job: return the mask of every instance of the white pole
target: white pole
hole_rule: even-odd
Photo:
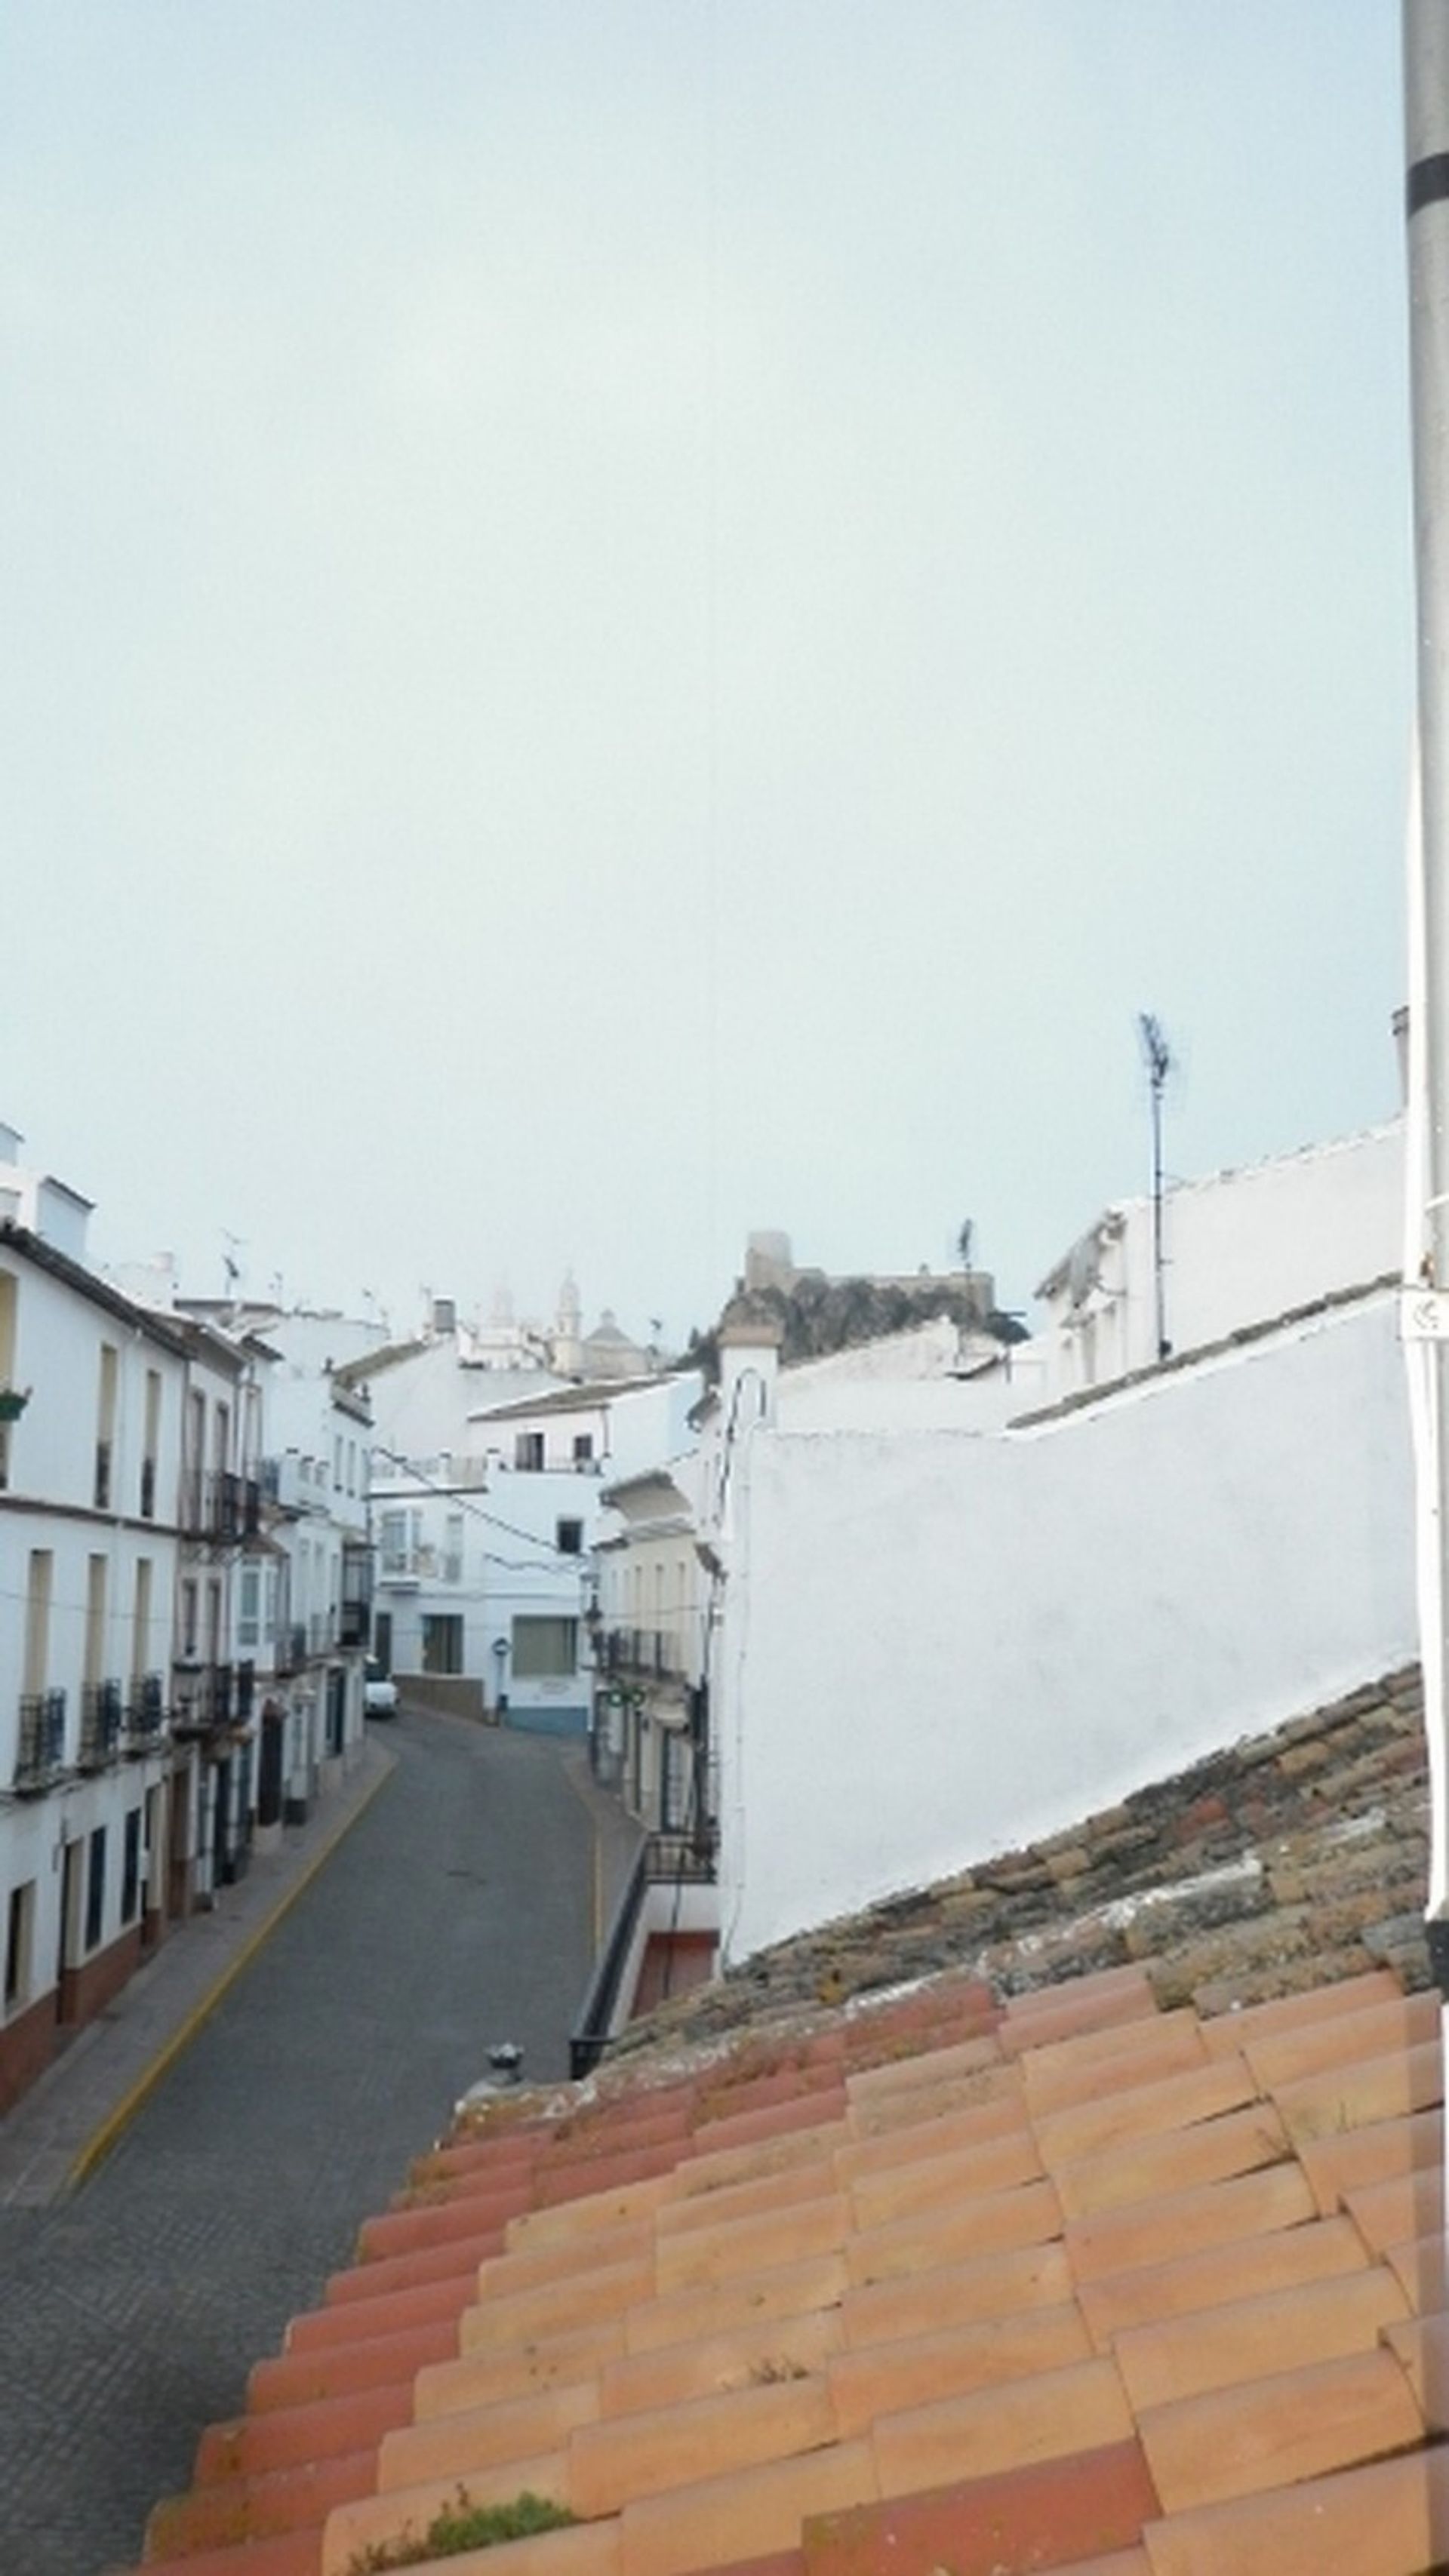
[[[1430,1793],[1430,1863],[1425,1926],[1431,1967],[1441,2000],[1441,2062],[1449,2064],[1449,1730],[1446,1726],[1446,1539],[1449,1529],[1449,1164],[1449,0],[1404,0],[1403,13],[1412,447],[1417,615],[1418,796],[1409,842],[1419,861],[1410,892],[1411,1091],[1406,1130],[1407,1184],[1405,1338],[1415,1439],[1421,1646]]]

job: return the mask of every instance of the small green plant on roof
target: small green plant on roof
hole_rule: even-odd
[[[407,2532],[390,2542],[369,2544],[351,2558],[346,2576],[382,2576],[382,2572],[425,2564],[431,2561],[571,2526],[577,2518],[568,2509],[528,2491],[505,2504],[475,2505],[461,2485],[454,2505],[441,2509],[420,2539]]]

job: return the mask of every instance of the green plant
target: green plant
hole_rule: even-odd
[[[460,2484],[455,2505],[441,2509],[420,2539],[406,2533],[387,2543],[370,2544],[351,2558],[347,2576],[382,2576],[382,2572],[407,2567],[574,2525],[576,2517],[567,2509],[526,2490],[510,2503],[476,2506]]]

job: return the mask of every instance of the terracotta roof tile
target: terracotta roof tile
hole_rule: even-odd
[[[1051,2168],[1153,2133],[1184,2129],[1259,2099],[1260,2086],[1236,2051],[1211,2061],[1200,2054],[1191,2064],[1144,2081],[1140,2064],[1113,2061],[1099,2070],[1081,2098],[1051,2109],[1042,2103],[1028,2075],[1032,2122],[1045,2159]]]
[[[462,2357],[451,2357],[420,2368],[413,2383],[416,2420],[493,2404],[596,2377],[625,2352],[624,2320],[613,2318],[572,2332],[526,2340]]]
[[[1343,2205],[1374,2255],[1430,2234],[1443,2236],[1445,2224],[1442,2123],[1410,2124],[1406,2154],[1387,2172],[1365,2181],[1349,2180],[1342,2193]]]
[[[410,2378],[293,2409],[268,2409],[208,2428],[199,2445],[193,2473],[198,2486],[220,2478],[299,2466],[380,2443],[387,2432],[412,2420],[415,2384]]]
[[[600,2401],[597,2381],[588,2378],[392,2429],[382,2439],[376,2453],[376,2484],[380,2492],[412,2486],[455,2473],[460,2475],[566,2448],[572,2432],[598,2418]]]
[[[1449,2317],[1442,2313],[1386,2323],[1382,2338],[1406,2372],[1416,2401],[1429,2431],[1439,2435],[1449,2429]]]
[[[1280,2373],[1286,2368],[1376,2347],[1382,2330],[1409,2316],[1408,2305],[1400,2285],[1386,2266],[1375,2265],[1239,2300],[1118,2333],[1112,2348],[1134,2404],[1138,2410]]]
[[[886,1979],[929,1936],[908,1904],[876,1910],[858,1947],[837,1929],[799,1952],[806,1997],[732,2037],[728,2025],[781,1978],[690,1997],[584,2086],[511,2096],[467,2115],[361,2238],[361,2256],[252,2378],[247,2416],[206,2435],[190,2494],[158,2509],[154,2534],[185,2576],[332,2576],[458,2499],[509,2501],[527,2485],[583,2519],[487,2556],[488,2576],[873,2576],[987,2576],[1415,2576],[1449,2554],[1449,2452],[1424,2448],[1449,2411],[1438,2010],[1379,1969],[1312,1991],[1310,1934],[1289,1929],[1277,1952],[1307,1990],[1265,1995],[1266,1940],[1251,1976],[1224,1969],[1211,1923],[1196,1948],[1124,1960],[1120,1929],[1096,1927],[1071,1947],[1037,1931],[1027,1994],[960,1969],[823,2007],[819,1995]],[[1324,1719],[1362,1767],[1365,1797],[1412,1754],[1407,1695],[1389,1683]],[[1051,1851],[985,1864],[954,1889],[962,1925],[1000,1903],[1040,1926],[1058,1891]],[[1151,1810],[1169,1847],[1200,1857],[1237,1793],[1222,1769]],[[1245,1757],[1241,1809],[1280,1818],[1311,1730]],[[1146,1810],[1130,1801],[1083,1833],[1104,1868],[1115,1849],[1138,1867]],[[1396,1867],[1368,1821],[1344,1841],[1355,1888]],[[1311,1867],[1283,1835],[1241,1883]],[[1160,1884],[1144,1930],[1157,1941],[1178,1900]],[[469,2576],[480,2551],[433,2562]]]
[[[1210,2245],[1191,2253],[1077,2282],[1077,2292],[1094,2339],[1101,2349],[1110,2349],[1116,2337],[1143,2325],[1176,2318],[1209,2314],[1215,2307],[1309,2282],[1366,2269],[1369,2259],[1361,2231],[1349,2218],[1340,2216]]]
[[[720,2285],[797,2260],[842,2249],[852,2231],[851,2201],[841,2193],[803,2200],[786,2198],[782,2204],[661,2238],[657,2243],[654,2272],[659,2295]]]
[[[869,2442],[838,2443],[791,2459],[702,2481],[686,2490],[630,2503],[622,2515],[621,2576],[691,2576],[691,2571],[711,2569],[744,2553],[753,2556],[791,2548],[809,2517],[877,2498],[875,2462]]]
[[[983,2319],[1005,2319],[1040,2306],[1057,2306],[1073,2297],[1074,2277],[1065,2246],[1057,2236],[1004,2251],[992,2251],[966,2262],[899,2275],[872,2285],[849,2288],[840,2304],[846,2337],[851,2348]]]
[[[460,2481],[454,2473],[381,2494],[369,2494],[340,2503],[327,2516],[323,2533],[321,2576],[355,2576],[355,2564],[369,2550],[405,2534],[421,2538],[436,2517],[458,2508]],[[497,2465],[469,2469],[465,2490],[471,2506],[507,2505],[526,2492],[564,2508],[567,2503],[567,2455],[562,2449]]]
[[[1043,2160],[1028,2129],[1014,2128],[943,2154],[901,2160],[895,2165],[858,2173],[848,2192],[856,2227],[866,2231],[908,2216],[958,2203],[963,2193],[977,2196],[1044,2179]]]
[[[926,2211],[863,2231],[847,2240],[843,2253],[849,2280],[858,2288],[909,2273],[921,2273],[959,2264],[975,2256],[1045,2241],[1062,2233],[1062,2211],[1052,2184],[1042,2181],[978,2195],[964,2192],[950,2207]]]
[[[756,2275],[714,2286],[673,2293],[632,2309],[626,2319],[627,2349],[631,2352],[649,2351],[677,2342],[689,2342],[766,2319],[781,2319],[839,2303],[849,2283],[843,2253],[834,2250],[803,2261],[783,2264]]]
[[[947,2566],[954,2576],[1000,2576],[1000,2570],[1068,2568],[1083,2576],[1085,2548],[1112,2551],[1085,2562],[1087,2576],[1146,2576],[1147,2561],[1139,2549],[1124,2555],[1113,2541],[1133,2539],[1158,2504],[1139,2446],[1134,2441],[1074,2457],[1068,2462],[1053,2461],[807,2521],[803,2551],[805,2576],[875,2576],[885,2566],[896,2576],[936,2576]]]
[[[1034,2119],[1202,2068],[1208,2056],[1202,2025],[1194,2013],[1181,2008],[1150,2021],[1134,2020],[1125,2028],[1115,2025],[1033,2050],[1023,2057],[1020,2071],[1026,2099]]]
[[[1245,2049],[1258,2037],[1338,2023],[1376,2005],[1403,2001],[1402,1990],[1391,1970],[1380,1968],[1355,1977],[1236,2009],[1202,2023],[1203,2044],[1210,2054],[1224,2048]]]
[[[836,2442],[838,2429],[829,2384],[823,2375],[807,2374],[799,2377],[767,2378],[755,2385],[693,2398],[648,2411],[617,2415],[576,2432],[569,2442],[568,2489],[570,2505],[585,2519],[620,2512],[635,2498],[697,2485],[701,2480],[826,2448]]]
[[[1064,2213],[1071,2220],[1171,2193],[1286,2162],[1290,2150],[1274,2104],[1261,2102],[1175,2131],[1162,2130],[1122,2140],[1110,2148],[1053,2169],[1053,2178]]]
[[[1449,2455],[1441,2449],[1373,2463],[1345,2473],[1279,2486],[1233,2502],[1194,2510],[1145,2526],[1144,2541],[1152,2576],[1331,2576],[1419,2576],[1441,2564],[1449,2544]]]
[[[828,2381],[842,2437],[864,2432],[882,2415],[894,2414],[1011,2379],[1037,2376],[1093,2357],[1079,2308],[1073,2303],[1028,2308],[1006,2317],[986,2319],[856,2346],[828,2364]]]
[[[846,2345],[845,2304],[808,2308],[793,2316],[752,2321],[728,2331],[609,2360],[598,2374],[600,2410],[604,2416],[658,2407],[669,2402],[760,2383],[771,2378],[790,2378],[820,2371]]]
[[[1402,2368],[1388,2351],[1376,2350],[1309,2365],[1270,2378],[1254,2378],[1171,2404],[1142,2409],[1137,2425],[1163,2506],[1169,2513],[1261,2488],[1293,2483],[1421,2442],[1424,2428]]]
[[[1297,2158],[1323,2212],[1327,2215],[1372,2184],[1407,2180],[1422,2172],[1441,2173],[1444,2149],[1444,2124],[1439,2112],[1423,2112],[1402,2118],[1372,2123],[1360,2128],[1298,2141]],[[1398,2233],[1414,2232],[1407,2224]]]
[[[872,2436],[882,2495],[903,2494],[967,2477],[978,2477],[1131,2440],[1135,2427],[1120,2376],[1113,2361],[1095,2358],[1039,2375],[1006,2379],[993,2386],[876,2419]]]

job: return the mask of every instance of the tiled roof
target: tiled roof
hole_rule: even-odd
[[[361,2236],[357,2261],[251,2377],[247,2415],[204,2436],[191,2490],[153,2515],[147,2554],[189,2576],[358,2576],[448,2510],[546,2497],[576,2521],[487,2554],[492,2576],[1005,2576],[1421,2576],[1449,2554],[1449,2452],[1438,2448],[1449,2376],[1442,2205],[1443,2113],[1438,2001],[1363,1958],[1369,1915],[1315,1874],[1303,1817],[1319,1795],[1327,1850],[1375,1841],[1386,1783],[1415,1782],[1413,1677],[1403,1676],[1238,1753],[1236,1772],[1159,1794],[1158,1854],[1228,1849],[1254,1799],[1262,1851],[1282,1843],[1277,1959],[1260,1911],[1256,1946],[1224,1955],[1206,1898],[1173,1943],[1170,1884],[1135,1918],[1125,1897],[1063,1907],[1085,1878],[1143,1863],[1146,1814],[1118,1812],[1044,1854],[1008,1855],[953,1884],[958,1965],[940,1966],[941,1907],[877,1909],[676,2008],[586,2085],[502,2096],[465,2117]],[[959,1960],[990,1921],[990,1974]],[[1144,1955],[1106,1957],[1137,1919]],[[482,2570],[481,2550],[416,2562]]]

